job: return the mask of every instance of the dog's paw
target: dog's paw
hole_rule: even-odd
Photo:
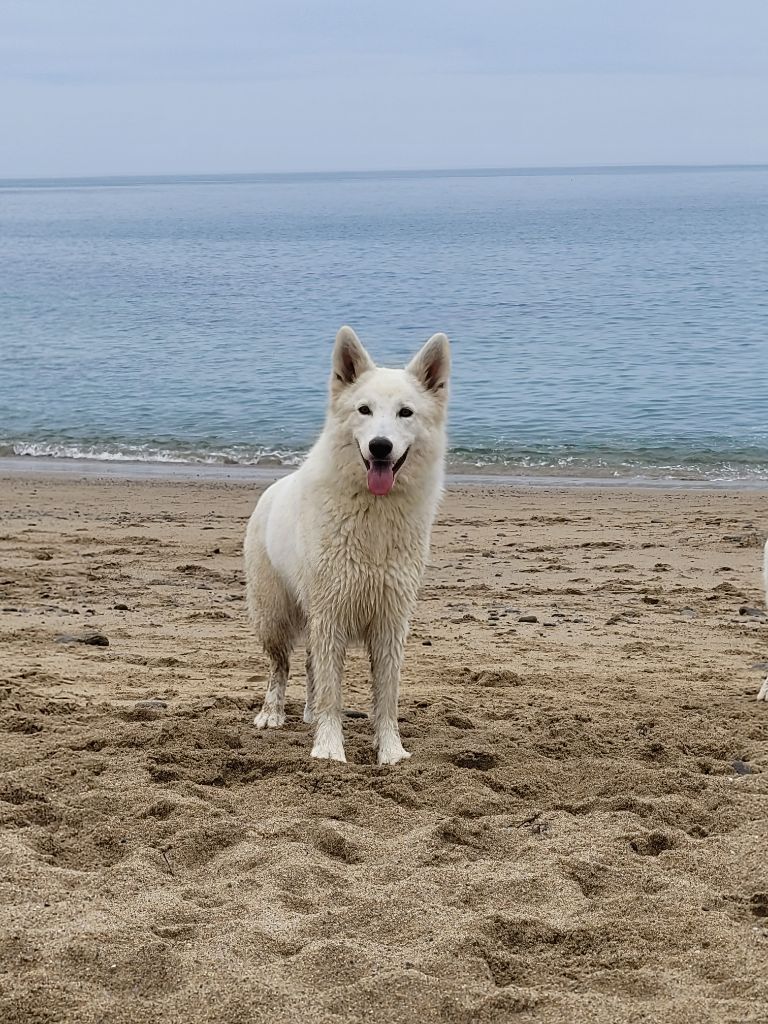
[[[314,714],[312,709],[309,705],[305,704],[303,716],[303,720],[305,724],[312,724],[314,721]]]
[[[273,708],[268,709],[263,709],[254,719],[254,724],[258,729],[271,728],[280,728],[284,725],[286,718],[285,711]]]
[[[336,718],[321,715],[317,723],[311,755],[315,759],[332,760],[345,763],[346,759],[344,750],[343,733],[340,721]]]
[[[314,745],[311,752],[311,757],[316,759],[329,760],[346,763],[346,758],[343,746],[325,742],[318,741]]]
[[[768,702],[768,678],[766,678],[761,687],[757,696],[757,701],[764,701]]]
[[[380,745],[377,757],[379,765],[393,765],[398,763],[411,757],[411,753],[404,749],[401,742],[397,740]]]

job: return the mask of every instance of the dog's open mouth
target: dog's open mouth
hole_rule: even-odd
[[[409,450],[408,448],[396,462],[388,460],[370,460],[361,455],[367,470],[367,485],[370,492],[377,496],[384,496],[390,493],[394,485],[396,475],[406,460]]]

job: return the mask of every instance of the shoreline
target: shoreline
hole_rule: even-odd
[[[298,467],[249,466],[120,460],[60,459],[36,456],[0,456],[0,478],[48,478],[77,479],[152,480],[160,482],[207,482],[244,484],[248,483],[267,484],[294,471]],[[671,490],[740,491],[753,492],[768,491],[768,480],[724,480],[636,476],[583,476],[543,474],[521,474],[513,472],[490,472],[485,467],[476,469],[447,470],[446,486],[501,486],[535,488],[589,488]]]

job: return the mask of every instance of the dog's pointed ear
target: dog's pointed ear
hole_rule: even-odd
[[[347,326],[342,326],[337,334],[332,359],[332,390],[336,391],[354,382],[363,372],[375,368],[375,364],[353,330]]]
[[[432,336],[405,368],[419,380],[426,390],[434,393],[438,396],[445,396],[451,367],[450,344],[445,334],[437,333]]]

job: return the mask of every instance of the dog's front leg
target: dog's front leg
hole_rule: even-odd
[[[400,674],[403,660],[406,629],[406,623],[398,623],[388,627],[380,623],[373,627],[368,641],[373,687],[373,712],[375,736],[379,764],[394,764],[411,756],[403,747],[399,732],[397,717]]]
[[[310,621],[310,638],[313,705],[312,709],[315,725],[314,743],[310,756],[320,759],[328,759],[345,762],[342,725],[342,675],[347,643],[339,633],[335,623],[318,618]]]

